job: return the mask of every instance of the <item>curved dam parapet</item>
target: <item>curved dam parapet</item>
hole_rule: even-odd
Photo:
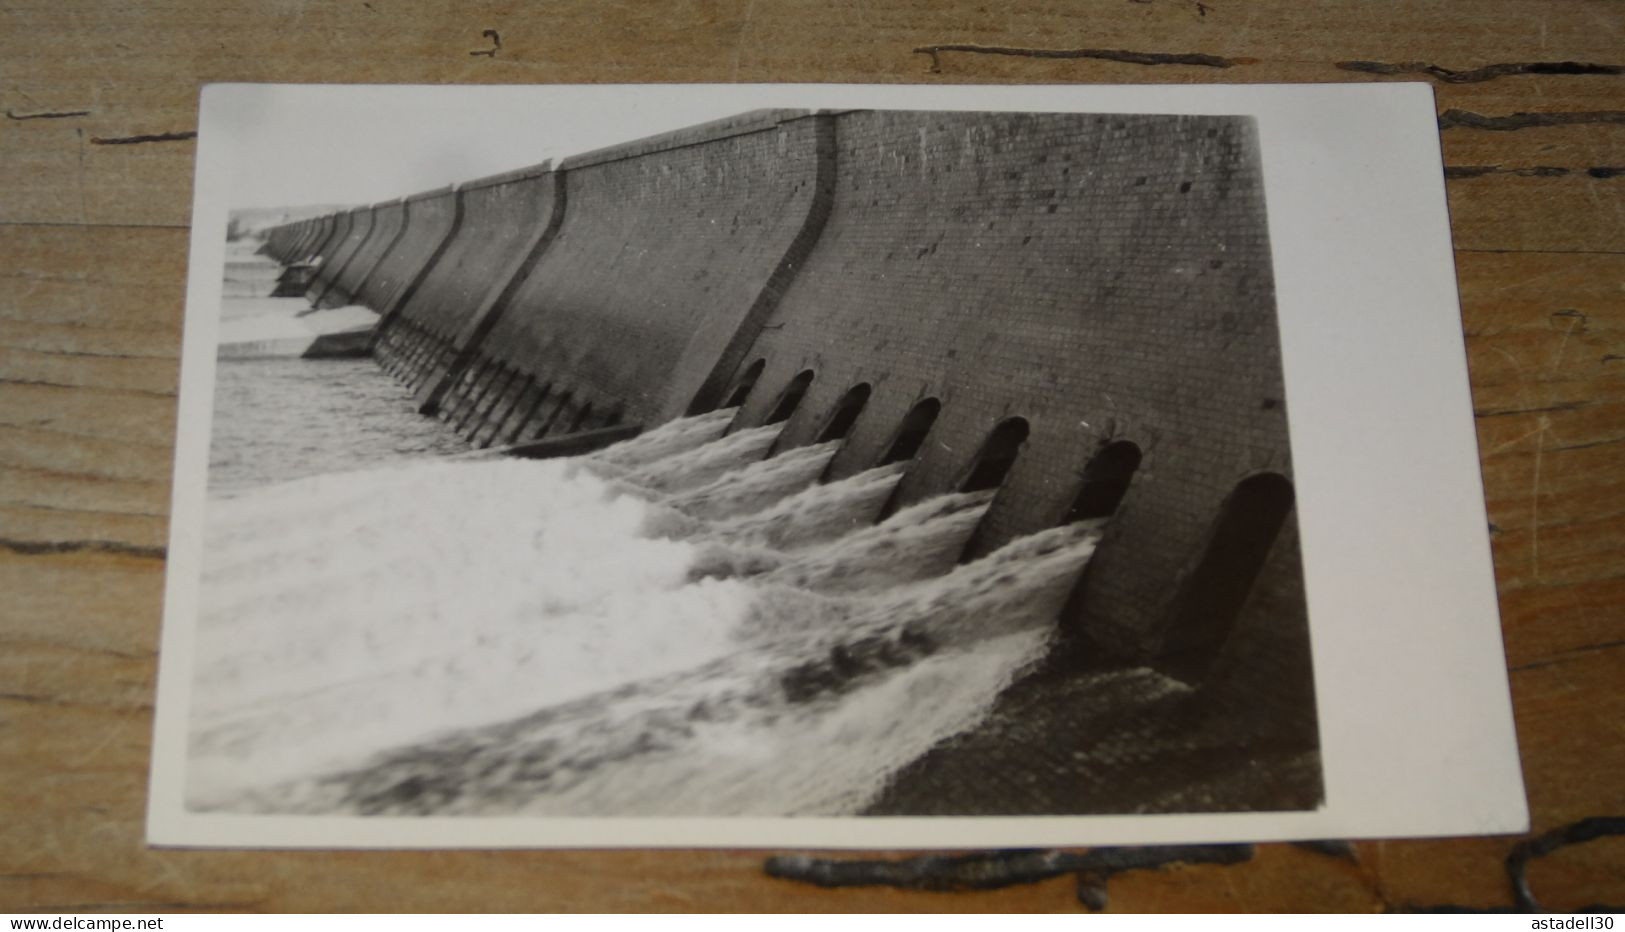
[[[373,208],[364,205],[339,214],[340,221],[324,245],[320,265],[306,295],[315,308],[328,308],[342,306],[343,301],[334,304],[334,289],[348,270],[353,260],[365,244],[373,224]]]
[[[300,245],[309,239],[311,219],[284,223],[265,231],[263,235],[264,243],[260,250],[284,267],[278,276],[277,283],[271,292],[271,296],[288,297],[302,295],[305,290],[302,278],[308,275],[308,268],[299,263]]]
[[[267,234],[266,253],[283,265],[297,262],[301,256],[301,246],[311,238],[311,229],[320,222],[317,217],[278,226]]]
[[[305,228],[302,221],[283,224],[266,231],[264,252],[281,263],[286,264],[290,262],[298,240],[303,236]]]
[[[294,262],[314,262],[322,256],[338,227],[338,215],[325,215],[312,221],[307,238],[300,243]]]
[[[285,265],[302,261],[308,253],[306,247],[315,239],[315,231],[319,229],[325,221],[325,217],[317,217],[304,220],[287,223],[267,231],[265,251],[272,258]]]
[[[305,296],[315,306],[317,300],[341,267],[346,245],[351,242],[350,235],[354,222],[354,211],[341,211],[328,217],[325,225],[312,249],[308,261],[315,270]]]
[[[416,297],[419,290],[440,265],[439,260],[456,230],[460,213],[458,197],[451,186],[411,195],[400,203],[402,225],[392,242],[357,291],[353,300],[373,309],[381,315],[380,332],[385,322],[395,319],[405,305]],[[374,353],[378,353],[378,333],[373,338]]]
[[[703,387],[719,391],[777,294],[828,173],[829,148],[819,146],[819,119],[800,111],[765,111],[567,159],[550,177],[560,205],[567,201],[556,235],[489,325],[489,332],[449,393],[455,422],[482,440],[524,441],[552,432],[609,426],[620,422],[659,423],[683,414]]]
[[[516,283],[522,279],[557,223],[560,205],[551,168],[545,164],[461,184],[453,197],[439,198],[440,208],[455,207],[455,222],[450,224],[440,256],[411,297],[386,318],[378,345],[383,363],[419,392],[421,406],[427,411],[442,411],[442,398],[453,385],[448,376],[465,373],[474,359],[463,351],[479,344]],[[458,394],[453,405],[465,400]]]
[[[400,239],[406,224],[405,206],[400,200],[365,208],[365,232],[317,302],[317,307],[337,307],[358,303],[372,276]]]
[[[324,227],[324,218],[312,218],[299,224],[289,245],[287,261],[298,262],[303,261],[308,258],[318,241],[318,234]]]

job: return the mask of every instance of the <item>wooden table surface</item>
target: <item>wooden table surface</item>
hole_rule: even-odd
[[[1617,0],[1478,0],[1470,5],[1398,0],[1090,0],[1083,2],[696,0],[671,4],[400,0],[257,0],[112,3],[105,0],[0,0],[0,617],[0,910],[532,910],[1079,910],[1074,883],[1065,878],[971,894],[872,888],[828,890],[765,875],[762,851],[286,852],[148,850],[142,837],[166,534],[198,89],[205,82],[575,83],[660,82],[1114,83],[1432,81],[1437,95],[1477,422],[1522,760],[1537,834],[1589,817],[1625,815],[1625,243],[1625,11]],[[1110,909],[1376,910],[1443,904],[1503,908],[1515,903],[1503,862],[1518,838],[1357,843],[1351,859],[1284,845],[1260,846],[1247,862],[1124,872],[1109,880]],[[1625,902],[1625,838],[1607,837],[1539,857],[1528,872],[1535,892],[1551,909]]]

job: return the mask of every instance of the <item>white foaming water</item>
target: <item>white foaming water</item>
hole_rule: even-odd
[[[790,493],[806,489],[821,475],[840,446],[839,442],[832,441],[814,446],[802,447],[730,472],[703,486],[671,497],[666,504],[694,517],[713,520],[759,511],[778,502]]]
[[[203,801],[229,796],[242,787],[355,763],[368,754],[454,729],[502,720],[606,686],[677,670],[725,655],[752,596],[738,583],[687,581],[692,545],[638,536],[644,505],[628,497],[606,497],[602,481],[557,462],[504,461],[361,472],[293,482],[210,504],[194,687],[192,798]]]
[[[656,492],[674,492],[703,486],[738,468],[762,460],[784,427],[782,423],[741,431],[632,470],[619,476],[626,484]]]
[[[808,487],[760,511],[712,523],[701,521],[666,505],[654,504],[641,531],[647,536],[712,539],[732,544],[734,548],[753,547],[774,551],[787,551],[822,543],[872,525],[899,482],[908,464],[898,463],[875,468],[827,485]]]
[[[857,813],[883,788],[886,778],[945,738],[974,726],[1016,673],[1040,659],[1049,643],[1042,632],[1028,631],[989,640],[975,652],[961,651],[926,657],[889,675],[867,681],[849,693],[803,706],[751,710],[731,720],[703,721],[668,730],[657,739],[664,747],[643,756],[636,767],[620,768],[597,780],[578,780],[555,793],[535,795],[519,802],[518,812],[535,815],[591,814],[609,812],[651,816],[702,814],[813,816]],[[476,800],[469,812],[483,811]]]
[[[835,446],[801,448],[759,463],[779,425],[693,444],[726,420],[709,414],[644,435],[642,451],[608,451],[576,461],[508,461],[421,464],[303,480],[211,503],[194,687],[189,805],[227,811],[633,814],[835,814],[857,811],[882,788],[887,777],[946,737],[977,724],[1004,686],[1044,653],[1065,597],[1098,539],[1098,528],[1079,524],[1024,538],[977,562],[955,566],[992,493],[940,496],[867,526],[897,483],[902,467],[879,468],[830,485],[814,486]],[[629,483],[594,476],[606,464]]]
[[[810,487],[764,510],[720,523],[718,532],[730,539],[780,549],[823,543],[873,524],[899,483],[908,463],[895,463],[869,470],[824,486]]]
[[[991,503],[995,492],[990,491],[942,495],[900,511],[879,525],[869,527],[803,553],[767,577],[769,582],[804,588],[847,592],[877,589],[945,574],[956,565],[964,546]]]
[[[589,462],[623,468],[628,470],[651,464],[690,450],[720,438],[737,412],[738,408],[727,408],[702,415],[675,420],[630,440],[616,444],[583,458]]]

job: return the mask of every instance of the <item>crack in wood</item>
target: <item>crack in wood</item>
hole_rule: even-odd
[[[164,560],[167,553],[167,547],[141,545],[104,540],[50,541],[34,541],[6,538],[0,538],[0,548],[25,556],[50,555],[84,552],[104,553],[148,559]]]
[[[1213,7],[1201,2],[1193,2],[1193,7],[1200,17],[1205,17],[1207,13],[1213,11]],[[1151,4],[1154,0],[1131,0],[1129,2],[1147,5]]]
[[[53,357],[76,356],[103,359],[119,358],[153,360],[176,360],[178,356],[164,356],[115,353],[43,348],[28,345],[21,342],[7,342],[0,345],[15,352],[24,353],[38,357]]]
[[[7,108],[4,115],[9,119],[17,121],[44,119],[57,119],[77,117],[90,115],[92,111],[88,110],[53,111],[40,111],[19,113]]]
[[[1383,75],[1426,74],[1446,83],[1476,83],[1514,75],[1625,75],[1625,66],[1571,61],[1498,63],[1467,70],[1454,70],[1426,62],[1414,61],[1393,63],[1373,61],[1352,60],[1336,62],[1335,67],[1345,70]]]
[[[1459,254],[1553,256],[1618,256],[1625,255],[1625,250],[1611,249],[1564,249],[1542,248],[1500,248],[1478,247],[1457,247],[1454,251]]]
[[[198,135],[196,131],[182,131],[151,134],[145,134],[123,137],[90,137],[89,142],[95,145],[126,145],[156,142],[184,141],[195,139]]]
[[[1186,65],[1217,68],[1223,68],[1256,63],[1257,59],[1247,58],[1228,58],[1202,53],[1174,53],[1142,52],[1129,50],[1077,48],[1071,49],[1048,49],[1021,47],[988,46],[972,44],[936,44],[914,48],[915,54],[928,54],[931,59],[930,73],[941,73],[940,53],[955,52],[1050,59],[1096,59],[1143,65]]]
[[[1548,448],[1548,452],[1563,452],[1593,448],[1621,443],[1625,438],[1617,437],[1606,439],[1552,447]]]
[[[1589,405],[1590,401],[1573,401],[1544,406],[1525,408],[1489,409],[1474,412],[1475,418],[1483,418],[1551,412],[1576,410]]]
[[[1237,864],[1252,860],[1252,845],[1223,844],[1155,847],[1108,847],[1079,852],[1021,849],[992,851],[954,856],[924,856],[897,860],[825,859],[793,855],[768,857],[763,868],[769,876],[829,888],[880,886],[934,892],[956,892],[990,890],[1035,883],[1069,874],[1076,875],[1078,900],[1094,911],[1106,907],[1106,883],[1113,874],[1185,864]]]
[[[0,505],[32,510],[81,515],[109,515],[125,517],[167,518],[168,514],[136,511],[121,511],[105,509],[85,509],[15,500],[0,499]],[[29,473],[44,473],[47,471],[9,465],[0,460],[0,469]],[[159,485],[156,481],[144,484]]]
[[[1491,165],[1493,166],[1445,166],[1444,175],[1448,179],[1474,178],[1492,174],[1509,174],[1527,177],[1555,177],[1569,175],[1577,170],[1554,166],[1535,166],[1520,168],[1509,168]]]
[[[1509,667],[1507,672],[1514,673],[1543,668],[1571,662],[1591,653],[1616,649],[1625,645],[1625,640],[1615,640],[1565,649],[1557,656]]]
[[[166,392],[146,389],[84,385],[51,381],[47,380],[10,378],[0,376],[0,385],[21,385],[80,390],[101,391],[112,393],[134,395],[169,399],[177,396],[173,390]],[[39,353],[39,355],[52,355],[45,353]]]
[[[77,350],[45,349],[23,345],[13,345],[6,348],[32,353],[36,355],[69,358],[110,359],[164,361],[173,361],[178,359],[178,352],[173,355],[158,355],[109,352],[96,352]]]
[[[1438,123],[1441,131],[1458,127],[1495,131],[1513,131],[1533,127],[1581,124],[1625,124],[1625,111],[1613,110],[1605,111],[1521,112],[1500,116],[1488,116],[1470,111],[1451,108],[1440,115]]]

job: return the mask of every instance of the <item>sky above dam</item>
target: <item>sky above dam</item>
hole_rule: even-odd
[[[568,94],[538,92],[536,86],[479,88],[478,105],[472,105],[469,88],[389,86],[268,85],[236,88],[229,107],[211,105],[205,91],[202,145],[228,147],[231,166],[229,203],[236,208],[373,203],[567,156],[745,111],[737,98],[718,99],[697,88],[690,94],[653,99],[634,88],[607,86],[569,88]]]

